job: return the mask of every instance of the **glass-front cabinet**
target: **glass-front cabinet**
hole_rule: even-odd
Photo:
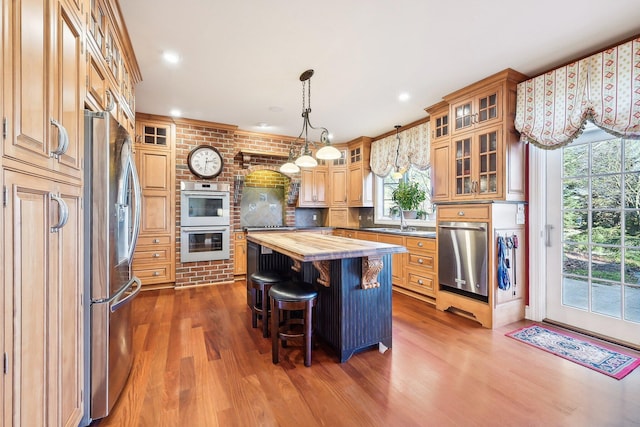
[[[467,131],[473,129],[499,121],[502,117],[502,107],[500,102],[501,96],[501,87],[497,86],[486,90],[480,94],[451,105],[451,114],[453,118],[453,126],[452,133],[454,134]]]
[[[500,198],[502,196],[500,167],[502,152],[502,146],[499,127],[494,127],[482,132],[469,133],[453,138],[454,154],[454,187],[455,191],[454,198],[459,199],[477,198],[486,199]]]

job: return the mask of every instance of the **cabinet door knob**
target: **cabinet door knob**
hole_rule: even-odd
[[[418,282],[419,285],[423,285],[423,280],[421,279],[419,279]]]
[[[458,216],[463,216],[465,215],[464,211],[459,211],[458,214]]]
[[[160,254],[159,253],[155,253],[154,252],[153,257],[156,258],[160,257]]]
[[[423,264],[424,262],[422,258],[419,258],[418,261],[419,264]]]
[[[423,242],[418,242],[417,245],[419,247],[423,247]]]
[[[154,238],[153,243],[160,243],[160,240],[159,239],[155,239]]]
[[[158,276],[161,274],[157,271],[156,270],[153,274],[153,276]]]

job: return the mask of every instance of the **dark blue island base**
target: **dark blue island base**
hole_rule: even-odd
[[[392,298],[391,275],[391,254],[381,255],[382,267],[377,276],[378,287],[362,288],[363,278],[362,257],[335,259],[323,261],[328,264],[328,275],[330,279],[328,287],[318,282],[320,274],[313,262],[295,262],[288,256],[260,245],[254,242],[248,241],[248,276],[259,270],[274,270],[293,275],[305,282],[315,284],[319,294],[315,315],[316,334],[337,351],[341,363],[345,362],[355,353],[372,348],[378,348],[381,342],[387,348],[392,348]],[[299,273],[291,270],[295,263],[299,268]]]

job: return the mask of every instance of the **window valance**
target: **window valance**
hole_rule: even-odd
[[[640,139],[640,38],[638,38],[520,83],[517,88],[517,105],[515,123],[516,129],[521,132],[522,139],[542,148],[549,149],[558,148],[569,143],[579,136],[587,120],[593,121],[596,125],[617,136],[634,139]]]
[[[397,166],[401,169],[407,169],[410,165],[420,170],[426,170],[430,165],[430,123],[426,122],[407,129],[399,133],[400,143],[395,134],[386,137],[372,142],[370,158],[370,165],[373,172],[380,177],[386,177]]]

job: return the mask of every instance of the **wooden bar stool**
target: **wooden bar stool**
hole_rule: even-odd
[[[314,289],[312,285],[299,282],[284,282],[272,286],[269,292],[271,299],[272,337],[272,360],[275,365],[279,362],[279,341],[283,340],[283,346],[285,346],[287,340],[294,338],[303,338],[304,344],[304,365],[308,367],[311,366],[311,354],[313,327],[312,318],[313,307],[317,304],[318,292]],[[289,311],[297,310],[301,310],[303,314],[302,318],[294,318],[288,315],[285,320],[280,321],[280,312],[282,309],[287,315]],[[302,325],[302,332],[297,332],[295,329],[296,325]]]
[[[270,271],[255,272],[249,277],[249,282],[251,297],[251,302],[250,306],[252,313],[252,327],[257,329],[257,320],[259,316],[262,321],[263,337],[266,338],[269,336],[268,320],[270,311],[269,292],[270,288],[275,284],[284,282],[287,279],[282,275],[276,272]]]

